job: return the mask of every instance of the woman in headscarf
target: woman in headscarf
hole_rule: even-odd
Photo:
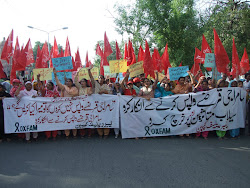
[[[18,89],[16,90],[15,95],[18,99],[20,99],[25,96],[29,96],[35,98],[33,97],[37,97],[37,91],[33,90],[32,87],[32,83],[29,81],[28,80],[25,84],[25,88],[26,89],[22,90],[21,91],[22,85],[19,85]],[[30,142],[30,132],[26,132],[28,133],[25,133],[26,141],[29,142]],[[37,142],[38,134],[37,132],[33,132],[32,135],[33,135],[33,139]]]
[[[78,96],[78,90],[75,86],[72,79],[70,78],[66,78],[65,85],[61,83],[60,82],[57,76],[57,72],[55,68],[54,67],[53,71],[55,78],[57,86],[60,88],[61,92],[61,97],[73,97]],[[66,138],[67,139],[68,139],[70,134],[70,130],[64,130]],[[77,138],[77,129],[72,129],[74,139],[75,138]]]
[[[90,95],[94,93],[94,89],[92,88],[88,85],[88,81],[84,78],[79,81],[79,71],[81,70],[78,70],[76,75],[74,79],[74,82],[79,92],[79,96],[84,95]],[[81,138],[85,138],[84,137],[86,133],[86,131],[84,130],[87,130],[88,134],[88,138],[91,138],[92,133],[92,129],[88,128],[88,129],[80,129],[79,131]]]
[[[4,131],[4,119],[3,104],[2,100],[6,97],[11,97],[11,95],[7,93],[6,94],[5,88],[1,83],[0,85],[0,141],[1,143],[3,139],[6,138],[8,142],[9,140],[10,142],[10,136],[9,134],[5,134]]]

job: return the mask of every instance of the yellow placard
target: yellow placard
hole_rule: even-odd
[[[130,76],[130,77],[134,77],[144,73],[143,65],[143,61],[139,61],[141,62],[138,62],[129,66]]]
[[[48,80],[52,80],[52,76],[53,68],[40,68],[38,69],[33,69],[34,80],[35,79],[36,79],[38,74],[40,74],[40,79],[41,81]]]
[[[87,68],[82,68],[79,72],[78,77],[79,75],[78,79],[80,80],[84,78],[88,80],[90,80],[88,73],[88,72]],[[93,67],[91,70],[91,72],[93,76],[94,79],[97,80],[98,80],[99,72],[99,68],[97,67]]]
[[[158,80],[161,81],[166,77],[164,74],[160,73],[158,73]]]
[[[115,73],[126,72],[128,67],[127,66],[127,60],[123,59],[121,60],[113,60],[109,61],[110,71],[110,73]]]

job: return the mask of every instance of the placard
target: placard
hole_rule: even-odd
[[[174,67],[168,68],[169,72],[169,76],[171,81],[177,80],[181,77],[189,76],[188,75],[187,71],[189,71],[189,67],[187,66],[181,66],[179,67]]]
[[[57,76],[61,84],[65,84],[65,78],[64,80],[65,77],[68,78],[72,79],[72,72],[57,72]],[[56,81],[54,75],[55,74],[52,74],[52,81],[56,86]]]
[[[205,60],[204,67],[209,67],[214,68],[216,66],[215,61],[215,57],[214,53],[206,53],[205,56]]]
[[[141,62],[138,62],[129,66],[130,77],[135,77],[139,75],[144,73],[143,65],[143,61],[139,61]]]
[[[37,69],[33,69],[33,73],[35,81],[37,79],[37,75],[40,74],[40,81],[51,80],[52,80],[53,68],[41,68]]]
[[[53,67],[58,71],[65,70],[69,70],[73,69],[72,58],[71,56],[66,56],[68,57],[52,58]]]

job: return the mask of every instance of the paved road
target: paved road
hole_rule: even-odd
[[[208,139],[210,140],[196,139],[164,138],[154,138],[143,140],[128,139],[124,140],[111,137],[106,140],[101,140],[97,137],[80,139],[73,139],[66,140],[62,138],[55,141],[44,141],[40,139],[38,142],[30,143],[25,143],[18,141],[6,142],[0,143],[0,188],[11,187],[16,188],[23,187],[27,188],[32,187],[38,188],[51,187],[106,187],[110,188],[125,187],[189,187],[196,188],[205,187],[214,188],[218,187],[222,188],[235,187],[250,187],[250,136],[244,136],[237,140],[224,140],[220,141],[214,137]]]

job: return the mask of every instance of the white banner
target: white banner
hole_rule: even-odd
[[[119,128],[119,100],[118,96],[110,95],[103,95],[95,94],[90,96],[80,96],[72,98],[68,97],[62,98],[50,98],[40,97],[34,98],[28,97],[24,97],[19,101],[14,98],[5,98],[3,101],[5,124],[5,133],[39,132],[49,130],[81,129],[84,128]]]
[[[120,108],[121,124],[122,138],[146,137],[161,136],[177,135],[201,132],[215,130],[226,130],[238,128],[243,128],[245,125],[245,115],[246,95],[246,91],[240,88],[225,88],[221,89],[215,89],[205,92],[192,93],[179,95],[174,95],[169,97],[159,98],[154,98],[149,101],[145,99],[137,97],[133,98],[130,96],[120,96]]]

